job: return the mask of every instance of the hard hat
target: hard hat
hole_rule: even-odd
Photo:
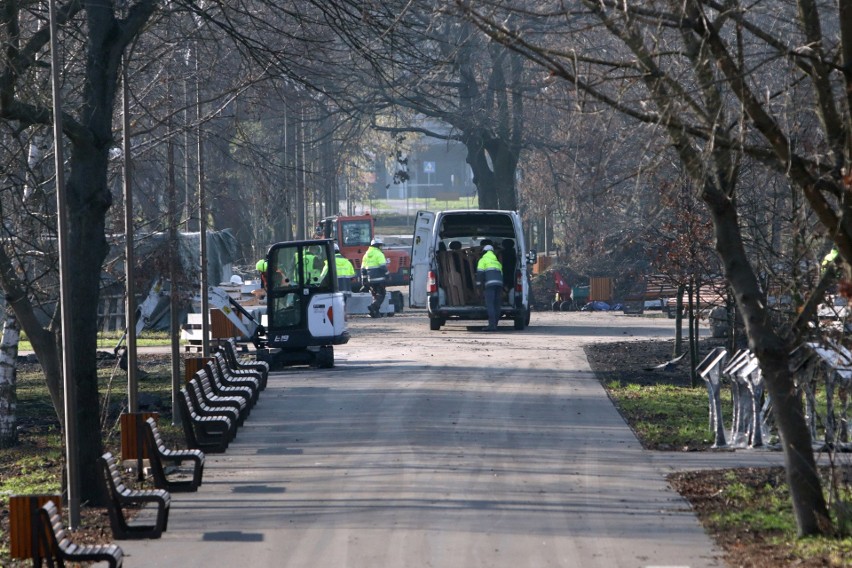
[[[482,252],[488,251],[492,251],[494,250],[492,245],[485,245],[482,250],[484,251]]]
[[[380,237],[376,237],[371,240],[370,246],[383,246],[383,242]]]
[[[256,264],[256,269],[260,272],[265,272],[267,268],[267,263],[265,259],[260,259]]]
[[[235,274],[230,277],[230,283],[233,284],[237,285],[241,285],[243,284],[243,280],[240,276]]]
[[[335,253],[340,252],[340,248],[338,244],[336,242],[334,245],[334,251]]]

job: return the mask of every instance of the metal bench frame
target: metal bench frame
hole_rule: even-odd
[[[148,418],[144,424],[144,431],[153,481],[156,488],[172,492],[196,492],[202,482],[205,458],[204,453],[196,449],[178,450],[168,449],[163,441],[154,418]],[[164,462],[171,463],[178,465],[188,461],[193,463],[192,478],[187,480],[172,480],[167,477],[164,466]]]

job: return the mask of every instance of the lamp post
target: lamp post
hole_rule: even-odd
[[[134,276],[135,261],[134,250],[133,209],[131,186],[131,151],[129,139],[130,131],[129,110],[128,59],[126,54],[123,58],[122,73],[122,101],[123,119],[122,123],[123,137],[122,145],[123,153],[123,186],[125,205],[125,249],[126,305],[125,314],[127,367],[128,383],[128,410],[132,413],[138,412],[137,350],[136,315]]]
[[[204,172],[204,149],[203,145],[201,85],[199,75],[199,66],[197,44],[195,47],[196,97],[197,145],[196,149],[197,155],[197,173],[199,218],[200,256],[200,276],[202,328],[202,357],[206,358],[210,356],[210,345],[209,336],[210,332],[209,311],[209,288],[207,269],[208,262],[207,255],[207,215]]]
[[[49,16],[51,59],[51,72],[56,195],[57,199],[57,237],[59,253],[59,268],[62,354],[62,372],[63,378],[67,481],[67,495],[69,514],[69,527],[75,531],[80,525],[80,489],[77,435],[76,390],[73,368],[73,339],[70,332],[72,319],[72,305],[68,280],[69,266],[68,234],[64,176],[64,159],[62,149],[63,132],[62,121],[62,101],[60,81],[55,0],[49,0]]]

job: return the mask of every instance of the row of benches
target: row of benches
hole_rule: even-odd
[[[115,539],[159,538],[167,528],[172,492],[197,491],[202,481],[206,452],[224,451],[236,434],[236,427],[244,421],[267,382],[269,369],[266,363],[245,361],[238,358],[233,340],[221,342],[220,348],[201,370],[197,371],[182,389],[178,400],[188,450],[167,449],[154,419],[150,417],[143,421],[141,426],[154,489],[130,489],[124,483],[119,465],[111,453],[105,453],[99,460],[103,471],[111,529]],[[123,554],[121,548],[114,544],[80,546],[69,540],[56,504],[48,500],[33,519],[35,540],[32,550],[35,567],[45,561],[51,566],[64,566],[64,562],[105,562],[116,568],[122,566]],[[152,504],[156,511],[153,523],[128,523],[129,509]],[[166,464],[180,465],[186,462],[192,462],[192,473],[189,479],[176,479],[168,474]]]
[[[188,447],[210,453],[223,453],[236,435],[237,428],[244,422],[265,386],[268,369],[265,363],[244,363],[238,359],[231,343],[225,342],[231,347],[215,352],[202,369],[198,370],[180,391],[178,399],[184,432]],[[259,371],[261,364],[265,370]]]
[[[730,355],[724,347],[716,347],[702,360],[697,370],[706,383],[708,391],[710,428],[714,436],[714,447],[736,446],[762,447],[770,427],[771,398],[764,395],[764,380],[756,357],[747,348]],[[795,374],[796,385],[804,395],[806,419],[815,447],[831,446],[837,449],[849,449],[850,434],[848,424],[849,393],[852,389],[852,352],[841,345],[829,341],[804,343],[791,352],[791,372]],[[724,381],[730,385],[733,405],[730,440],[727,439],[722,416],[721,387]],[[815,394],[819,387],[824,388],[826,401],[824,415],[820,420]],[[821,420],[825,431],[820,441],[817,424]],[[836,408],[835,396],[839,403],[839,412]]]

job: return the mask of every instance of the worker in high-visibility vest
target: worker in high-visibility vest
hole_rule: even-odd
[[[319,261],[319,247],[313,246],[303,247],[301,257],[304,274],[304,281],[303,285],[314,286],[319,286],[322,282],[322,278],[324,277],[323,266]],[[299,262],[299,255],[297,251],[294,256],[294,264],[297,266]]]
[[[380,308],[384,300],[386,292],[385,285],[387,274],[387,259],[382,251],[383,243],[379,237],[375,237],[371,242],[362,260],[361,272],[362,282],[370,291],[373,300],[368,309],[370,316],[374,318],[381,317]]]
[[[338,289],[348,295],[351,291],[351,283],[356,274],[353,266],[351,262],[341,254],[339,246],[334,244],[336,274],[338,283]],[[328,271],[328,261],[325,261],[323,270],[320,279],[323,281]]]
[[[483,330],[488,331],[496,331],[500,315],[501,295],[503,283],[502,270],[502,265],[496,256],[492,245],[489,244],[483,247],[483,254],[477,264],[477,280],[480,286],[484,287],[484,298],[488,316],[488,326]]]
[[[267,277],[266,273],[267,269],[267,261],[264,259],[259,259],[256,264],[256,270],[260,273],[261,283],[261,287],[266,290],[267,287]]]

